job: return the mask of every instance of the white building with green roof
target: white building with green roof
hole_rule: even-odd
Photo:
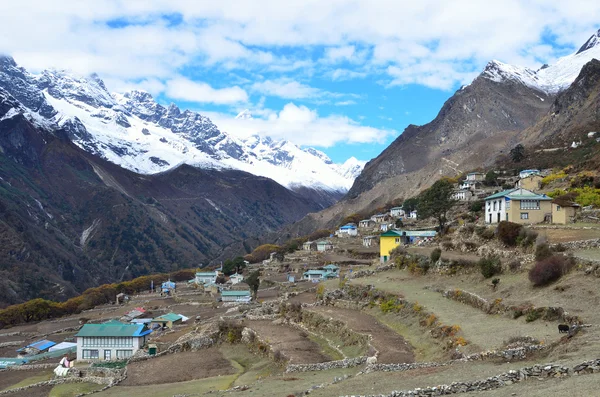
[[[485,198],[485,223],[492,224],[507,221],[524,224],[540,223],[551,219],[552,210],[551,203],[552,199],[544,194],[538,194],[529,190],[521,188],[516,188],[500,192]]]
[[[106,361],[117,360],[123,360],[128,358],[145,345],[151,332],[144,324],[126,324],[116,321],[111,321],[103,324],[85,324],[75,336],[77,341],[77,360],[102,360]]]

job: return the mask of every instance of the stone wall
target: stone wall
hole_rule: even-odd
[[[559,245],[568,249],[579,249],[598,248],[600,245],[600,238],[596,238],[598,239],[593,239],[573,241],[561,243],[550,244],[551,248],[554,248]]]
[[[348,358],[341,360],[332,361],[320,363],[306,364],[289,364],[286,368],[287,373],[299,372],[303,372],[320,371],[341,368],[349,368],[358,366],[366,363],[368,358],[369,357],[364,356],[353,358]]]
[[[534,379],[541,380],[549,378],[556,378],[581,375],[600,372],[600,359],[584,362],[571,368],[553,364],[536,365],[506,372],[499,375],[490,377],[482,380],[459,382],[431,387],[399,391],[394,391],[386,395],[376,395],[380,397],[427,397],[481,391],[495,389],[530,379]]]

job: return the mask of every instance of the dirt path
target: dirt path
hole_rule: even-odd
[[[378,362],[383,363],[409,363],[414,362],[414,354],[410,345],[405,341],[403,337],[378,321],[373,317],[365,313],[355,310],[326,306],[318,306],[309,309],[332,318],[343,321],[354,331],[364,334],[371,334],[373,347],[379,351]]]
[[[274,350],[280,350],[286,357],[290,359],[290,363],[298,364],[315,363],[330,361],[331,358],[322,353],[319,345],[304,336],[301,331],[290,326],[280,325],[273,324],[271,321],[249,321],[249,327],[258,333],[261,338],[268,341]]]
[[[432,283],[427,278],[411,276],[408,272],[396,270],[377,274],[376,276],[351,280],[357,284],[372,284],[380,289],[402,295],[410,302],[417,302],[424,306],[424,310],[433,312],[443,324],[460,326],[466,339],[472,343],[467,346],[467,351],[477,351],[502,347],[504,341],[514,336],[531,336],[544,341],[549,342],[557,338],[556,328],[553,323],[537,321],[529,323],[525,322],[524,316],[516,320],[500,315],[489,315],[472,307],[443,297],[440,293],[424,288]]]
[[[232,366],[229,360],[225,359],[220,351],[216,348],[211,348],[198,352],[186,352],[166,355],[161,357],[129,364],[127,368],[128,374],[127,378],[119,385],[123,386],[136,386],[180,382],[217,376],[234,374],[237,371]]]

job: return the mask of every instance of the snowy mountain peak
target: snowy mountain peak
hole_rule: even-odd
[[[529,68],[506,64],[496,60],[489,62],[481,75],[481,77],[497,82],[510,81],[515,81],[548,94],[554,94],[567,88],[578,76],[583,66],[594,58],[600,59],[600,30],[587,40],[585,44],[575,53],[559,58],[555,64],[542,66],[539,70],[535,71]]]
[[[576,54],[579,54],[591,49],[599,45],[600,45],[600,28],[598,31],[589,38],[577,52]]]
[[[339,166],[340,172],[343,175],[347,178],[356,179],[360,174],[366,165],[366,161],[359,160],[354,157],[351,157],[344,162],[344,163]]]
[[[235,118],[236,119],[253,119],[252,115],[249,109],[245,109],[239,113],[238,114]]]
[[[4,89],[24,106],[1,115],[6,118],[25,112],[39,123],[62,128],[74,143],[86,150],[132,171],[148,174],[165,171],[184,163],[203,168],[220,168],[237,169],[270,178],[289,188],[307,188],[330,192],[336,197],[350,189],[357,172],[349,172],[347,164],[343,165],[334,164],[324,153],[312,148],[303,149],[288,141],[255,135],[243,140],[220,130],[208,117],[196,112],[181,109],[173,103],[166,107],[156,102],[152,95],[144,91],[135,90],[124,93],[109,93],[101,79],[95,74],[84,77],[62,70],[47,70],[35,75],[18,66],[11,57],[0,57],[0,90]],[[250,110],[243,110],[237,118],[252,119]]]

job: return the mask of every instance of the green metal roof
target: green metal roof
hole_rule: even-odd
[[[486,200],[498,198],[507,197],[512,200],[547,200],[549,201],[553,199],[543,194],[538,194],[533,192],[526,189],[519,188],[516,188],[503,191],[487,197],[484,199]]]
[[[216,277],[216,273],[214,272],[198,272],[194,275],[196,275],[196,277]]]
[[[181,316],[174,313],[170,313],[154,318],[153,321],[169,321],[173,322],[177,321],[181,319]]]
[[[221,292],[221,296],[250,296],[250,291],[246,290],[230,290],[228,291],[223,291]]]
[[[117,337],[137,337],[142,336],[147,333],[144,329],[144,325],[136,324],[126,324],[113,322],[102,324],[85,324],[75,336],[80,337],[110,336]]]
[[[389,230],[379,236],[384,237],[402,237],[402,233],[400,231],[394,230]]]

